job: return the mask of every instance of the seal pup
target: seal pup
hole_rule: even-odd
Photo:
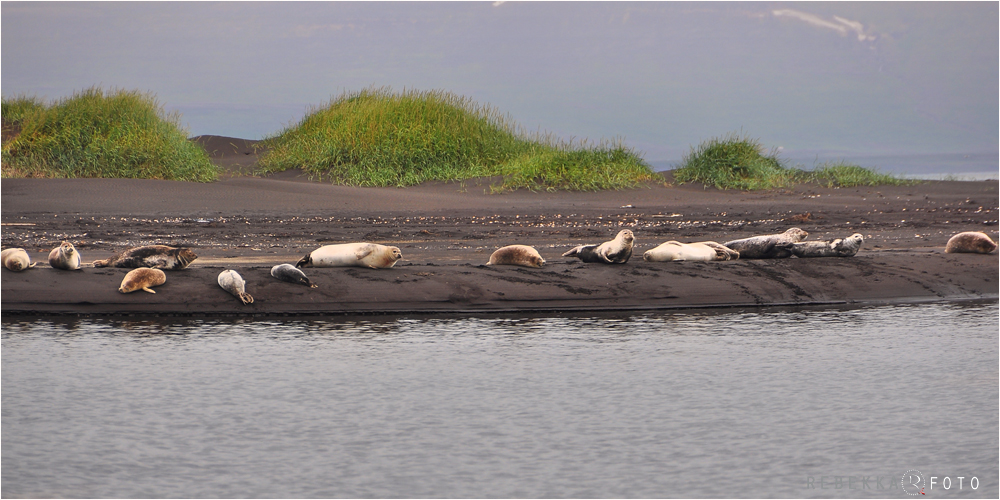
[[[525,245],[509,245],[501,248],[492,253],[488,263],[485,265],[511,265],[536,268],[542,268],[545,262],[535,248]]]
[[[740,259],[759,259],[786,258],[792,255],[791,248],[792,244],[802,241],[808,236],[807,232],[799,228],[791,228],[780,234],[764,235],[735,240],[723,243],[727,247],[740,253]]]
[[[79,253],[71,243],[63,241],[60,246],[53,249],[50,253],[48,258],[50,266],[53,268],[67,270],[79,270],[81,267],[81,257]]]
[[[34,267],[37,263],[31,263],[29,254],[23,248],[10,248],[2,250],[0,253],[0,259],[4,268],[17,272]]]
[[[316,289],[317,285],[312,283],[301,270],[290,264],[279,264],[271,268],[271,276],[285,282],[305,285]]]
[[[988,235],[983,232],[962,232],[951,237],[947,243],[945,250],[946,253],[976,253],[987,254],[992,252],[997,249],[997,243],[992,240]]]
[[[625,264],[631,256],[634,243],[634,237],[632,231],[626,229],[619,232],[613,240],[605,242],[599,245],[584,245],[578,246],[561,255],[564,257],[578,257],[582,262],[593,263]]]
[[[222,288],[239,299],[245,305],[253,303],[254,299],[251,295],[245,292],[245,282],[241,276],[234,270],[225,270],[219,274],[217,281]]]
[[[649,262],[686,261],[726,261],[740,258],[740,253],[715,242],[682,243],[675,241],[669,241],[643,253],[643,260]]]
[[[128,272],[125,276],[119,288],[119,292],[124,293],[130,293],[141,289],[150,293],[157,293],[151,287],[164,284],[166,280],[166,275],[162,270],[145,267],[141,267]]]
[[[829,241],[814,241],[793,243],[791,249],[792,254],[801,258],[824,257],[850,257],[855,255],[859,250],[864,240],[863,235],[856,233],[846,238],[840,239],[836,239]]]
[[[338,267],[351,266],[366,267],[374,269],[393,267],[396,262],[402,258],[401,250],[395,246],[389,246],[371,243],[348,243],[323,246],[311,252],[297,262],[295,267]]]
[[[185,268],[198,257],[194,252],[187,248],[177,248],[164,245],[149,245],[130,248],[105,260],[94,260],[93,267],[106,267],[131,268],[148,267],[167,270],[179,270]]]

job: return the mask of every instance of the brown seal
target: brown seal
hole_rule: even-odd
[[[63,241],[60,246],[53,249],[50,253],[48,258],[50,266],[53,268],[65,270],[79,270],[81,267],[81,257],[79,253],[71,243]]]
[[[962,232],[951,237],[947,243],[945,250],[946,253],[974,253],[987,254],[992,252],[997,249],[997,244],[986,234],[982,232]]]
[[[158,286],[164,284],[166,280],[165,274],[162,270],[144,267],[133,270],[127,273],[124,278],[119,289],[120,293],[130,293],[141,289],[150,293],[157,293],[149,287]]]
[[[535,248],[525,245],[509,245],[496,250],[491,256],[487,265],[510,265],[537,268],[541,268],[545,262]]]

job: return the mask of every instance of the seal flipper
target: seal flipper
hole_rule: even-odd
[[[358,249],[355,253],[357,260],[360,260],[373,253],[376,247],[370,244]],[[368,266],[371,267],[373,266]]]
[[[569,257],[578,255],[583,248],[588,245],[580,245],[562,254],[563,257]]]
[[[238,292],[237,296],[241,301],[244,305],[252,304],[254,301],[253,297],[249,294],[245,292]]]
[[[147,292],[155,294],[156,292],[148,287],[144,287],[141,289]]]
[[[311,253],[309,253],[297,262],[295,265],[297,268],[305,266],[311,266],[312,264]]]

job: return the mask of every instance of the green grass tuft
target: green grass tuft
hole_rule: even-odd
[[[450,181],[502,175],[504,182],[493,190],[530,189],[592,190],[631,187],[653,178],[653,172],[641,158],[618,141],[592,146],[586,143],[574,145],[542,134],[528,135],[509,118],[488,105],[480,105],[465,97],[442,91],[405,91],[397,93],[386,87],[344,93],[323,106],[313,110],[298,124],[264,140],[267,150],[258,163],[258,173],[265,174],[299,167],[310,174],[336,183],[361,186],[407,186],[429,181]]]
[[[93,87],[46,106],[35,98],[3,99],[3,116],[5,135],[2,149],[3,177],[120,178],[142,178],[199,181],[204,182],[215,180],[219,174],[203,148],[187,140],[185,131],[179,126],[179,115],[165,113],[153,95],[136,91],[114,90],[106,93],[99,88]],[[8,125],[18,132],[7,139]]]
[[[825,163],[810,171],[799,171],[799,178],[804,182],[812,182],[831,187],[844,187],[890,185],[905,185],[913,182],[888,174],[883,174],[871,169],[865,168],[855,164],[843,161]]]
[[[735,134],[720,138],[714,138],[702,143],[682,160],[681,166],[672,172],[677,183],[698,182],[721,189],[762,190],[787,187],[795,183],[815,183],[833,187],[843,187],[905,184],[910,181],[845,162],[828,162],[811,171],[787,167],[774,150],[766,153],[758,140]]]

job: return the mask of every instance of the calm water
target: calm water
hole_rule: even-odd
[[[925,498],[998,497],[998,304],[994,301],[868,308],[593,317],[399,319],[380,321],[222,321],[3,320],[2,331],[2,497],[908,497],[898,486],[903,472],[913,468],[937,479]]]

